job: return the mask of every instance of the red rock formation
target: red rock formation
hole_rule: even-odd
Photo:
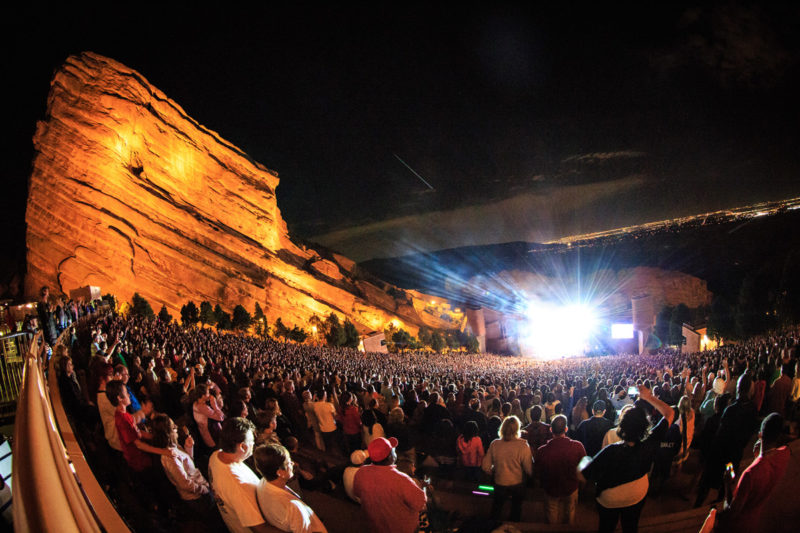
[[[129,300],[135,291],[145,296],[156,310],[164,303],[174,315],[187,300],[216,302],[228,310],[240,303],[250,310],[259,301],[271,322],[281,316],[286,324],[305,324],[312,315],[324,316],[333,311],[350,318],[361,330],[381,330],[390,320],[397,320],[414,333],[425,321],[406,300],[397,301],[382,288],[355,279],[355,263],[339,255],[325,260],[315,251],[293,244],[276,203],[277,174],[258,163],[216,133],[200,125],[137,72],[117,62],[89,52],[69,58],[52,80],[46,119],[38,124],[34,140],[36,151],[27,206],[27,294],[34,295],[43,284],[64,291],[91,284]]]

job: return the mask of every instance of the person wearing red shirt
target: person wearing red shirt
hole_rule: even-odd
[[[374,440],[368,446],[369,457],[373,464],[361,467],[355,474],[353,489],[354,495],[360,499],[362,508],[366,512],[370,526],[370,531],[385,533],[413,533],[418,529],[420,513],[426,508],[427,498],[424,490],[417,485],[412,478],[398,470],[395,465],[396,459],[395,448],[399,442],[394,438],[387,439],[382,437]]]
[[[578,491],[577,467],[586,454],[583,444],[566,436],[567,426],[567,418],[563,415],[558,415],[553,418],[550,426],[554,437],[538,449],[535,464],[542,478],[542,485],[546,495],[545,509],[547,522],[552,524],[559,523],[570,524],[574,522]]]
[[[459,465],[466,469],[468,479],[475,481],[479,481],[480,470],[485,453],[481,439],[478,435],[478,427],[476,421],[469,421],[465,424],[463,433],[458,437],[457,442]]]
[[[348,453],[361,449],[362,433],[362,426],[361,413],[356,403],[355,395],[347,391],[343,396],[343,403],[339,418],[342,424],[342,427],[348,449]]]
[[[736,487],[732,490],[733,478],[728,472],[725,476],[726,499],[723,511],[717,515],[717,529],[721,531],[750,533],[761,530],[759,522],[762,510],[769,497],[787,470],[791,453],[786,446],[776,447],[783,427],[783,418],[777,413],[771,413],[762,422],[758,440],[756,444],[757,456],[751,464],[742,474]]]
[[[534,459],[535,461],[538,449],[553,437],[549,424],[541,422],[541,418],[543,410],[540,405],[535,405],[529,409],[529,417],[532,421],[523,429],[523,433],[529,444]]]
[[[111,404],[116,408],[115,415],[115,425],[119,435],[124,458],[132,470],[137,473],[142,473],[152,468],[152,462],[148,453],[174,457],[177,453],[169,448],[156,448],[142,441],[144,437],[149,438],[149,434],[142,433],[134,422],[133,416],[126,411],[127,406],[130,405],[130,399],[125,385],[121,381],[113,380],[106,385],[106,393]]]
[[[789,364],[781,366],[781,372],[780,376],[772,385],[769,389],[766,395],[766,407],[769,412],[775,412],[785,417],[787,401],[789,399],[792,388],[792,379],[789,375],[792,369]]]

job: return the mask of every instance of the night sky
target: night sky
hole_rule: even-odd
[[[352,8],[328,7],[238,9],[222,3],[209,10],[125,5],[125,12],[76,8],[4,17],[6,139],[1,173],[10,193],[2,195],[3,222],[18,250],[24,246],[24,206],[35,122],[43,117],[51,75],[69,54],[90,50],[113,58],[139,71],[201,123],[245,150],[251,157],[279,173],[278,203],[294,237],[324,244],[358,260],[472,244],[533,241],[800,195],[800,32],[798,3],[758,6],[745,3],[681,4],[670,2],[629,4],[595,2],[570,6],[490,6],[480,3]]]

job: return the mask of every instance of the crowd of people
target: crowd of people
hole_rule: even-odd
[[[601,531],[613,531],[620,520],[624,531],[635,531],[648,494],[658,494],[694,451],[702,463],[694,505],[707,506],[711,490],[723,505],[716,521],[732,531],[756,522],[770,491],[787,466],[788,450],[782,444],[796,429],[800,383],[796,330],[691,355],[665,349],[652,354],[543,361],[483,354],[439,353],[366,354],[355,350],[279,342],[109,313],[95,320],[68,350],[57,350],[61,396],[74,424],[89,436],[96,427],[110,464],[116,465],[146,509],[197,518],[208,528],[225,525],[229,531],[327,531],[324,523],[299,494],[318,490],[359,503],[372,531],[409,532],[432,528],[429,515],[437,479],[490,480],[494,489],[491,519],[574,524],[579,489],[593,486]],[[544,517],[522,515],[522,503],[533,482],[540,484],[546,496]],[[759,434],[757,458],[751,466],[742,464],[746,445]],[[417,472],[423,461],[434,466],[434,483]],[[507,500],[511,500],[510,515],[502,512]]]

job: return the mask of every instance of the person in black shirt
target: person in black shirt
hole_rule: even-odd
[[[695,502],[695,507],[701,507],[708,493],[711,488],[721,489],[725,465],[729,462],[733,464],[736,471],[740,471],[739,467],[745,447],[758,428],[758,416],[755,404],[751,401],[752,393],[752,378],[749,372],[744,372],[737,381],[737,399],[724,410],[719,422],[719,427],[710,447],[709,453]]]
[[[469,421],[474,421],[478,427],[478,435],[484,443],[491,440],[488,434],[487,428],[488,424],[488,420],[485,414],[480,411],[481,404],[479,398],[472,398],[469,402],[468,407],[465,411],[460,422],[460,427],[463,429]]]
[[[613,405],[608,398],[607,391],[605,388],[601,388],[598,393],[598,401],[604,402],[605,410],[604,417],[609,420],[612,427],[616,421],[617,414],[615,409]]]
[[[671,407],[654,396],[646,384],[639,389],[641,399],[652,405],[663,417],[647,436],[647,429],[650,423],[643,408],[637,406],[627,411],[621,419],[618,432],[623,441],[605,447],[593,458],[585,458],[579,467],[580,473],[584,478],[596,483],[597,504],[599,515],[599,532],[613,532],[621,519],[623,533],[635,532],[649,486],[648,475],[661,442],[673,420],[674,413]]]
[[[605,417],[606,401],[598,399],[593,406],[593,417],[590,418],[580,423],[576,431],[576,438],[583,444],[588,456],[595,456],[601,449],[604,436],[612,426],[612,423]]]

